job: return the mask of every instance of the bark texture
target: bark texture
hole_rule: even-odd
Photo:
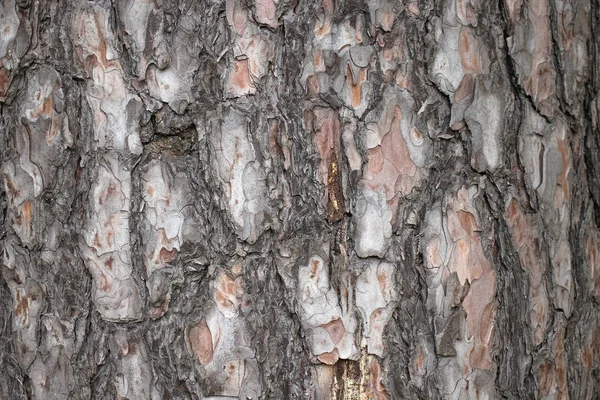
[[[0,6],[0,158],[1,169],[0,398],[7,399],[461,399],[599,399],[600,386],[600,1],[596,0],[366,0],[184,0],[54,1],[4,0]]]

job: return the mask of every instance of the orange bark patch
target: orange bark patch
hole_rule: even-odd
[[[150,315],[152,319],[157,319],[164,315],[166,313],[168,305],[168,301],[164,301],[158,306],[154,305],[152,306]]]
[[[23,225],[26,231],[30,230],[28,229],[31,223],[32,217],[32,205],[31,201],[27,200],[22,205],[21,214],[23,221]]]
[[[343,323],[341,319],[338,318],[322,326],[328,333],[334,344],[338,344],[341,340],[345,334],[346,330]]]
[[[537,84],[535,87],[534,98],[539,102],[543,101],[555,93],[555,72],[551,66],[550,62],[542,62],[537,66],[535,80]]]
[[[107,274],[103,271],[101,271],[103,280],[101,290],[105,292],[109,291],[112,287],[112,278]]]
[[[377,276],[378,282],[380,287],[381,293],[386,293],[386,292],[388,277],[385,273],[379,272],[378,271]]]
[[[173,261],[177,256],[177,249],[175,249],[169,250],[164,247],[160,249],[159,257],[159,261],[163,263],[165,263]]]
[[[564,331],[559,331],[555,340],[553,351],[555,356],[555,363],[556,379],[560,393],[567,393],[567,379],[566,366],[564,356]]]
[[[189,338],[193,354],[202,365],[207,365],[213,360],[213,346],[212,335],[205,319],[202,319],[200,323],[191,328],[189,332]]]
[[[249,63],[248,58],[244,60],[235,60],[233,71],[231,75],[230,82],[232,88],[242,94],[249,93],[254,87],[253,82],[251,81],[249,69]]]
[[[474,234],[478,229],[473,214],[466,212],[462,210],[457,210],[457,214],[460,224],[470,238],[473,238]]]
[[[276,26],[276,3],[272,0],[256,0],[256,8],[257,12],[256,17],[257,22],[265,24],[274,27]]]
[[[598,240],[598,232],[595,228],[590,232],[588,232],[585,249],[588,263],[588,267],[590,278],[595,296],[600,297],[600,256],[599,252],[600,244]]]
[[[5,183],[8,191],[13,199],[17,197],[22,193],[9,177],[5,175]]]
[[[0,67],[0,96],[4,96],[10,84],[10,72],[6,69],[2,67]]]
[[[318,259],[314,259],[311,264],[310,277],[311,279],[318,278],[320,274],[321,267],[321,263]]]
[[[435,237],[430,240],[427,246],[427,258],[431,267],[439,267],[442,261],[440,256],[439,249],[440,241],[439,237]]]
[[[284,156],[278,140],[279,124],[278,120],[273,120],[271,124],[271,128],[269,130],[269,145],[271,150],[273,154],[279,157]]]
[[[102,205],[107,201],[111,200],[117,193],[117,188],[115,183],[111,181],[106,188],[100,195],[98,201],[99,205]]]
[[[385,8],[380,11],[383,15],[379,18],[381,25],[385,32],[386,31],[390,31],[392,27],[395,17],[395,16],[391,11],[390,9]]]
[[[357,108],[361,105],[362,101],[361,94],[361,88],[362,84],[366,81],[366,69],[362,68],[359,69],[359,73],[357,78],[355,79],[353,75],[352,69],[348,63],[347,65],[346,72],[347,84],[350,91],[351,97],[351,103],[352,107]]]
[[[382,382],[382,372],[381,367],[378,361],[374,357],[370,357],[370,364],[369,368],[370,376],[370,384],[371,388],[369,397],[378,400],[386,400],[390,398]]]
[[[55,118],[51,119],[51,125],[47,132],[46,133],[46,142],[48,146],[51,146],[56,138],[59,132],[59,130],[61,126],[61,122]]]
[[[50,117],[51,116],[52,106],[52,99],[50,96],[46,98],[43,104],[43,113],[42,115],[46,117]]]
[[[591,368],[593,364],[593,353],[591,347],[588,346],[583,350],[581,355],[582,363],[583,364],[585,368]]]
[[[329,108],[315,107],[313,110],[314,118],[317,129],[315,137],[318,152],[321,160],[320,167],[320,171],[323,183],[327,185],[329,176],[329,162],[332,158],[331,152],[338,153],[340,145],[340,125],[337,112]]]
[[[477,47],[477,43],[469,29],[463,28],[460,33],[459,40],[459,51],[461,58],[461,63],[466,73],[480,74],[483,72],[479,56],[480,51]]]
[[[310,75],[307,79],[307,84],[306,82],[308,95],[311,97],[315,97],[319,94],[320,90],[320,86],[317,77],[314,75]]]
[[[16,299],[15,316],[21,318],[22,323],[26,323],[28,319],[29,303],[27,296],[22,296],[20,290],[16,292]]]
[[[381,146],[376,146],[368,151],[368,170],[374,174],[378,174],[383,170],[384,162],[384,158]]]
[[[496,283],[495,272],[488,267],[479,279],[472,282],[470,289],[463,303],[463,307],[468,314],[467,322],[469,334],[475,338],[475,340],[480,340],[480,334],[482,325],[483,313],[493,300],[495,295]],[[488,316],[486,320],[491,321],[492,317]]]
[[[235,29],[239,35],[243,35],[247,27],[248,17],[245,9],[240,5],[239,1],[236,1],[233,12],[233,24]]]
[[[492,334],[494,318],[495,314],[495,305],[492,303],[485,308],[481,318],[480,329],[480,339],[483,344],[488,344]]]
[[[369,187],[375,191],[385,190],[388,204],[395,203],[394,198],[408,194],[418,183],[419,179],[416,166],[411,159],[406,143],[403,137],[400,124],[402,117],[402,113],[399,107],[395,106],[394,115],[388,132],[384,137],[380,145],[383,159],[383,164],[380,171],[376,173],[371,171],[371,160],[369,160],[369,166],[364,174],[364,178]],[[376,155],[373,167],[376,171],[378,165],[381,161],[377,159],[380,155]]]
[[[542,396],[548,396],[549,392],[552,387],[554,379],[554,369],[552,363],[547,359],[540,367],[538,371],[538,383],[539,391]]]
[[[480,343],[476,343],[473,349],[470,354],[469,360],[472,367],[477,369],[490,370],[492,362],[490,351],[486,346]]]
[[[98,232],[96,232],[95,237],[94,235],[93,245],[98,249],[102,247],[101,240],[100,242],[100,237]]]
[[[325,67],[324,60],[321,49],[316,49],[313,53],[313,55],[314,65],[317,70],[323,70]]]
[[[422,345],[418,343],[416,350],[416,355],[414,359],[414,367],[416,371],[421,373],[424,372],[424,366],[425,356]]]
[[[243,294],[240,278],[234,280],[226,273],[221,273],[216,282],[215,289],[214,300],[222,311],[234,311],[239,304],[238,297]]]
[[[318,360],[325,364],[330,365],[334,365],[339,359],[339,353],[337,349],[337,348],[332,351],[333,352],[324,353],[318,356]]]
[[[407,11],[415,16],[419,16],[420,10],[419,11],[419,6],[417,1],[411,1],[413,2],[408,2],[406,8]]]
[[[156,191],[153,185],[148,185],[147,189],[146,190],[147,195],[152,198],[155,195]]]
[[[506,212],[507,222],[512,231],[512,236],[513,242],[516,247],[521,247],[524,243],[526,235],[526,222],[522,212],[519,205],[515,199],[513,198],[510,203],[508,208]]]
[[[594,359],[596,363],[599,363],[600,349],[600,329],[595,329],[593,335],[592,343],[591,345],[592,351],[594,355]]]

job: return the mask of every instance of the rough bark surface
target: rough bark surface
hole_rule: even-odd
[[[4,0],[0,6],[0,242],[2,250],[0,296],[0,399],[75,399],[492,399],[599,399],[600,387],[600,6],[599,0],[404,0],[183,0],[55,1]]]

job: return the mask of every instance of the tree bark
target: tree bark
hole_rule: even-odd
[[[0,7],[0,144],[1,184],[0,399],[75,399],[490,399],[599,399],[600,386],[600,1],[594,0],[481,1],[477,0],[355,0],[51,1],[5,0]]]

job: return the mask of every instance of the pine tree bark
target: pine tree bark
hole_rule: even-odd
[[[600,3],[596,0],[486,0],[355,0],[51,1],[5,0],[0,6],[0,154],[1,174],[0,399],[73,399],[490,399],[597,399],[600,392]]]

